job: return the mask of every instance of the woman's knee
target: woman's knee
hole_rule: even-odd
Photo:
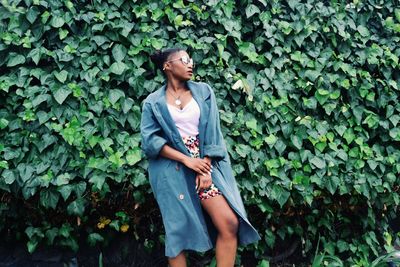
[[[223,221],[225,221],[223,229],[220,230],[221,234],[232,235],[236,235],[238,231],[239,226],[239,222],[237,217],[235,216],[230,216]]]

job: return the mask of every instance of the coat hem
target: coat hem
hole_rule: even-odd
[[[166,257],[173,258],[179,255],[182,251],[187,250],[189,250],[199,252],[205,252],[209,250],[214,248],[213,244],[212,246],[211,244],[210,246],[198,248],[195,248],[191,246],[187,246],[180,248],[176,254],[172,254],[168,253],[165,254]]]

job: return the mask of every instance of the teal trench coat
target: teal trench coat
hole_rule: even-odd
[[[179,132],[168,110],[165,94],[166,88],[165,85],[145,98],[143,105],[141,124],[142,149],[149,160],[148,172],[150,184],[160,209],[165,230],[165,255],[169,257],[175,257],[183,250],[205,251],[214,247],[216,243],[217,232],[208,214],[203,210],[195,188],[195,172],[179,162],[163,157],[159,155],[161,148],[166,144],[183,153],[190,156],[183,142]],[[239,245],[244,245],[258,241],[260,236],[249,221],[232,171],[230,161],[220,127],[219,115],[214,93],[210,86],[204,83],[188,81],[187,85],[200,108],[199,136],[200,142],[200,157],[209,156],[212,160],[213,169],[212,176],[213,183],[218,187],[239,219],[238,240]]]

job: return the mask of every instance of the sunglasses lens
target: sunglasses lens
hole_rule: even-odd
[[[185,56],[184,55],[181,59],[183,63],[187,65],[189,62],[189,61],[188,57]]]

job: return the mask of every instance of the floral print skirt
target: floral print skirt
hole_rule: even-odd
[[[199,146],[199,137],[198,135],[196,136],[190,136],[184,137],[182,138],[185,145],[190,153],[191,157],[196,158],[200,157]],[[212,183],[210,187],[198,191],[198,195],[200,200],[204,200],[218,195],[222,195],[222,194],[218,188]]]

